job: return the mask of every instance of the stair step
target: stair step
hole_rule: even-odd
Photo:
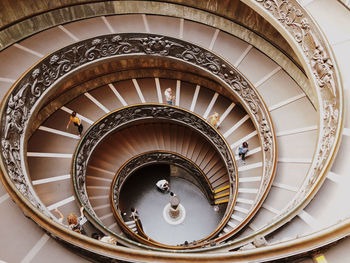
[[[229,189],[230,185],[226,185],[226,186],[219,188],[215,190],[214,191],[215,194],[223,191],[227,189]]]
[[[228,192],[227,192],[217,195],[214,196],[214,199],[219,199],[220,198],[229,196],[231,194]]]
[[[134,225],[135,223],[133,220],[131,221],[125,221],[124,223],[129,226],[130,225]]]
[[[229,199],[224,199],[222,200],[214,201],[214,204],[219,204],[228,203],[229,201]]]

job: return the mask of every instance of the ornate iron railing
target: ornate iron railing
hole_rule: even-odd
[[[137,234],[130,230],[128,226],[124,224],[121,212],[119,206],[119,199],[121,190],[125,182],[136,170],[149,165],[163,163],[178,166],[186,170],[193,179],[195,179],[197,187],[199,187],[208,200],[213,203],[213,190],[207,178],[202,170],[193,162],[187,158],[175,152],[161,151],[151,151],[134,157],[129,160],[120,167],[112,181],[110,194],[111,200],[112,210],[119,225],[132,237],[141,242],[158,246],[161,244],[141,235],[141,238],[136,236]],[[204,238],[197,242],[200,247],[205,240],[209,238]]]
[[[238,191],[237,184],[238,180],[237,175],[237,170],[232,152],[225,140],[210,124],[200,117],[186,110],[173,106],[158,104],[142,104],[125,107],[108,114],[99,120],[88,129],[78,145],[73,158],[72,171],[72,179],[75,193],[78,201],[85,209],[91,219],[96,223],[101,226],[101,222],[95,213],[90,203],[86,187],[86,174],[89,160],[98,144],[104,140],[109,134],[113,133],[126,126],[136,122],[150,120],[154,121],[159,120],[175,122],[195,130],[209,142],[217,152],[223,161],[225,165],[230,183],[230,199],[224,217],[215,231],[211,236],[220,231],[229,219],[232,212]],[[124,179],[124,175],[119,177]]]
[[[343,103],[342,87],[334,59],[329,48],[317,26],[313,23],[312,19],[296,0],[284,1],[264,1],[258,0],[252,1],[244,0],[247,4],[253,8],[261,3],[261,7],[255,7],[260,14],[270,20],[278,29],[289,38],[291,44],[298,54],[304,53],[296,47],[301,41],[298,33],[295,40],[289,35],[289,30],[296,26],[301,25],[308,28],[304,42],[312,45],[311,54],[315,51],[322,54],[319,58],[320,66],[326,61],[325,69],[330,69],[329,73],[323,74],[322,71],[315,72],[317,76],[324,79],[336,93],[335,97],[329,96],[330,107],[326,105],[318,108],[323,111],[320,115],[321,125],[321,139],[325,138],[328,143],[323,148],[322,152],[316,151],[314,159],[321,155],[321,164],[316,169],[318,176],[313,176],[307,181],[314,183],[314,187],[307,187],[302,190],[303,199],[298,197],[297,201],[293,201],[294,207],[287,208],[291,213],[283,215],[286,220],[290,220],[290,216],[297,210],[303,207],[303,201],[311,197],[319,187],[335,155],[336,150],[339,144],[339,135],[342,127]],[[33,112],[31,107],[22,110],[17,109],[28,101],[21,96],[28,91],[13,88],[11,112],[16,108],[17,112],[12,114],[17,118],[11,125],[15,127],[22,141],[12,134],[10,140],[16,139],[10,142],[8,136],[1,144],[1,159],[3,171],[5,177],[4,181],[12,196],[16,196],[17,202],[21,203],[21,207],[25,205],[29,207],[25,209],[47,228],[47,218],[41,216],[39,211],[45,213],[44,208],[34,193],[27,193],[31,190],[29,181],[22,167],[23,150],[21,150],[23,139],[23,130],[27,122],[28,113]],[[268,247],[262,251],[252,251],[252,253],[224,253],[220,257],[204,255],[184,256],[179,254],[173,255],[157,253],[158,260],[168,262],[175,258],[178,260],[196,258],[197,261],[206,261],[210,258],[214,260],[219,258],[223,262],[231,262],[235,259],[239,260],[243,256],[248,260],[257,260],[263,257],[277,258],[287,252],[296,253],[307,245],[312,248],[329,242],[330,237],[335,240],[348,234],[349,221],[347,221],[329,230],[315,234],[309,238],[305,238],[302,247],[291,240],[287,245]],[[312,66],[313,55],[302,57],[306,71],[315,84],[315,91],[322,89],[312,76],[313,72]],[[117,254],[125,258],[148,258],[151,262],[156,255],[149,252],[142,255],[119,250]],[[7,111],[9,98],[5,102],[2,106],[1,130],[4,135],[4,112]],[[328,101],[327,92],[322,92],[318,100]],[[98,250],[99,246],[92,242],[88,247],[92,249]],[[290,11],[297,11],[295,18],[291,17],[294,12]],[[323,122],[330,123],[330,126],[323,126]],[[276,7],[276,13],[268,13]],[[281,10],[282,5],[286,7],[285,11]],[[220,15],[219,9],[213,11]],[[67,237],[65,233],[55,230],[59,232]],[[286,21],[289,25],[285,26]],[[315,45],[319,46],[315,49]]]
[[[36,195],[30,184],[23,160],[25,155],[23,151],[25,142],[24,137],[26,125],[31,119],[31,115],[35,112],[44,99],[45,95],[52,89],[59,80],[83,66],[93,62],[113,57],[129,55],[136,55],[160,56],[182,61],[211,73],[214,78],[228,88],[240,101],[250,115],[259,134],[263,150],[263,179],[259,191],[260,199],[256,199],[252,211],[256,211],[270,186],[275,171],[276,155],[275,138],[270,117],[266,107],[255,90],[235,68],[221,58],[204,49],[184,41],[168,37],[146,34],[120,34],[118,35],[108,35],[76,43],[66,47],[45,58],[24,75],[14,86],[3,107],[1,122],[1,126],[4,137],[2,141],[2,158],[7,175],[10,180],[21,193],[26,198],[40,211],[49,214]]]
[[[326,176],[339,145],[339,139],[343,124],[343,93],[341,81],[336,66],[335,60],[328,43],[316,24],[304,8],[296,0],[256,0],[254,1],[242,0],[249,6],[275,26],[277,30],[285,33],[286,39],[297,52],[309,77],[313,84],[314,89],[313,92],[317,98],[319,119],[319,127],[317,145],[313,158],[311,166],[306,176],[303,184],[296,195],[282,211],[266,225],[251,235],[223,244],[222,247],[233,247],[241,245],[259,235],[266,235],[272,232],[287,222],[299,212],[304,207],[310,202],[321,186]]]
[[[3,171],[8,184],[19,197],[30,206],[37,213],[42,213],[52,218],[50,213],[36,195],[31,185],[26,166],[24,149],[26,149],[28,126],[35,119],[35,114],[45,102],[47,94],[51,94],[55,90],[56,84],[77,70],[92,63],[107,59],[133,55],[162,57],[182,62],[205,71],[234,95],[246,109],[257,129],[263,150],[263,166],[262,183],[259,190],[259,198],[255,202],[250,212],[250,217],[255,213],[265,197],[275,173],[276,157],[276,149],[275,138],[271,120],[267,109],[259,95],[244,77],[231,65],[218,56],[204,49],[187,42],[169,37],[146,34],[120,34],[118,35],[108,35],[82,41],[66,47],[48,56],[39,62],[20,79],[15,84],[2,106],[1,115],[1,131],[4,136],[1,140],[1,159]],[[83,163],[82,159],[77,159],[77,162]]]

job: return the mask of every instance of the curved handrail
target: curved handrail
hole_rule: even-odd
[[[179,154],[174,152],[164,151],[159,151],[157,150],[143,153],[133,157],[124,163],[119,169],[113,179],[111,185],[110,198],[113,212],[116,219],[120,226],[130,235],[134,237],[141,242],[146,242],[147,244],[159,246],[159,243],[155,241],[151,242],[147,236],[145,239],[140,239],[137,237],[135,237],[135,233],[129,230],[121,216],[121,212],[119,208],[119,194],[124,182],[126,181],[129,176],[137,170],[147,165],[162,163],[170,163],[177,166],[181,167],[188,171],[193,177],[199,177],[204,179],[204,182],[200,182],[203,184],[205,182],[204,188],[209,188],[206,194],[209,200],[213,201],[213,190],[211,185],[204,173],[196,164],[189,159]],[[198,243],[202,243],[206,240],[213,235],[208,236],[198,241]]]
[[[135,221],[134,219],[137,229],[137,230],[140,236],[143,238],[150,240],[150,239],[146,234],[141,226],[140,221],[140,219],[136,219]]]
[[[321,186],[332,163],[340,144],[340,136],[343,128],[344,100],[341,80],[338,73],[334,57],[327,41],[322,32],[305,9],[295,0],[284,1],[278,0],[269,1],[265,0],[254,0],[254,1],[242,0],[249,6],[277,28],[285,37],[294,49],[299,51],[297,54],[302,62],[308,76],[315,90],[313,90],[317,97],[319,120],[319,126],[317,143],[312,162],[303,184],[296,195],[280,213],[270,221],[268,225],[264,226],[253,234],[218,246],[222,248],[227,247],[238,247],[243,244],[252,241],[257,235],[266,235],[272,232],[298,214],[311,200]]]
[[[121,34],[117,35],[108,35],[75,43],[62,49],[43,59],[26,73],[21,79],[16,82],[2,105],[1,112],[1,127],[3,135],[1,146],[1,161],[4,174],[9,186],[14,188],[19,198],[23,198],[37,214],[44,213],[48,218],[49,223],[52,216],[36,195],[31,185],[28,176],[25,162],[24,153],[28,125],[33,119],[36,112],[45,99],[45,95],[49,93],[58,82],[76,70],[91,63],[109,58],[134,54],[152,56],[162,56],[178,60],[206,71],[236,96],[249,113],[261,139],[264,151],[263,183],[261,187],[263,199],[270,185],[266,182],[272,180],[275,172],[276,154],[275,138],[270,117],[267,108],[256,91],[243,76],[227,62],[209,51],[184,41],[168,37],[146,34]]]
[[[330,150],[333,154],[330,154],[330,155],[334,155],[335,150],[336,146],[340,143],[338,143],[338,139],[336,139],[335,147]],[[339,127],[333,132],[336,134],[335,137],[339,138]],[[334,111],[334,109],[338,110],[339,109],[339,105],[334,105],[336,106],[331,108],[333,108]],[[338,112],[341,118],[343,112],[342,109],[342,108],[340,105],[341,110],[342,111]],[[325,155],[325,156],[329,156],[328,152],[330,151],[327,151]],[[316,39],[322,38],[322,36],[320,37],[317,36]],[[337,83],[336,85],[335,88],[338,89]],[[337,117],[336,122],[339,121]],[[325,161],[328,163],[329,163],[329,160]],[[327,109],[328,112],[331,112],[329,111],[331,110]],[[341,84],[338,83],[340,86]],[[294,3],[294,1],[291,2]],[[332,61],[332,58],[331,59]],[[333,139],[333,136],[332,137]]]
[[[73,156],[72,171],[72,180],[75,194],[80,205],[84,207],[90,218],[97,224],[103,227],[92,207],[89,200],[86,187],[86,181],[85,177],[89,160],[98,144],[104,140],[108,135],[117,131],[123,127],[137,121],[152,120],[166,120],[180,124],[196,130],[199,133],[208,141],[221,157],[225,164],[230,182],[230,196],[232,196],[227,206],[225,215],[217,227],[209,237],[213,236],[219,232],[230,218],[236,200],[238,189],[238,181],[236,164],[231,150],[223,136],[219,133],[206,121],[197,115],[179,107],[161,104],[147,103],[128,106],[114,111],[101,118],[92,125],[85,133],[79,143]],[[158,246],[174,249],[178,249],[180,247],[158,244]],[[114,233],[117,238],[119,235]]]

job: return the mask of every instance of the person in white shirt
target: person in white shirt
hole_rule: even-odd
[[[241,156],[242,164],[245,164],[245,156],[249,150],[248,148],[248,144],[247,142],[243,142],[242,147],[241,145],[238,149],[238,154],[240,158]]]
[[[112,245],[116,245],[116,239],[110,236],[104,236],[99,240],[102,242],[104,242]]]
[[[167,192],[166,191],[170,190],[169,184],[167,180],[163,179],[161,180],[159,180],[156,184],[157,188],[163,192]]]
[[[173,105],[173,102],[175,98],[175,96],[173,96],[172,90],[171,88],[167,88],[164,93],[166,100],[169,105]]]
[[[92,235],[92,238],[99,240],[99,241],[113,245],[114,245],[118,244],[116,243],[116,239],[113,237],[106,235],[101,238],[100,234],[94,233]]]

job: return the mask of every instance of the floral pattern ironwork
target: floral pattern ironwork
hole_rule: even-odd
[[[33,117],[32,115],[40,101],[44,99],[44,95],[62,78],[67,76],[72,72],[84,66],[99,60],[132,54],[143,56],[162,56],[179,60],[208,71],[227,85],[249,112],[263,143],[263,152],[264,164],[263,175],[264,181],[272,180],[274,175],[275,153],[275,139],[271,121],[264,104],[255,90],[235,68],[218,56],[202,48],[178,39],[157,35],[138,33],[127,33],[123,34],[106,35],[75,43],[55,52],[42,60],[37,64],[17,82],[5,103],[5,110],[1,118],[1,131],[4,136],[1,143],[1,155],[7,174],[12,182],[30,202],[42,212],[48,212],[40,202],[31,186],[26,170],[22,166],[21,161],[24,156],[24,150],[21,141],[24,137],[26,127]],[[79,156],[76,161],[82,170],[87,163]],[[267,191],[266,184],[261,184],[260,191]],[[229,160],[229,154],[223,152],[225,160]],[[90,151],[89,145],[85,145],[83,151]],[[229,174],[234,173],[233,168],[229,165]],[[84,181],[77,181],[78,185],[83,185]]]
[[[167,120],[180,123],[195,129],[203,135],[213,146],[217,150],[224,162],[231,182],[236,181],[237,172],[235,168],[234,161],[232,154],[226,143],[210,124],[195,115],[176,107],[154,104],[145,104],[141,105],[130,106],[116,111],[109,114],[92,126],[89,129],[85,134],[76,151],[75,158],[73,165],[73,182],[75,190],[81,200],[82,205],[93,215],[96,216],[89,201],[86,189],[86,180],[85,176],[89,159],[94,149],[99,143],[104,138],[109,134],[119,129],[125,125],[139,120],[154,119],[158,119]],[[233,203],[231,200],[228,206]],[[235,189],[231,189],[232,194]],[[235,185],[231,183],[232,187]]]

